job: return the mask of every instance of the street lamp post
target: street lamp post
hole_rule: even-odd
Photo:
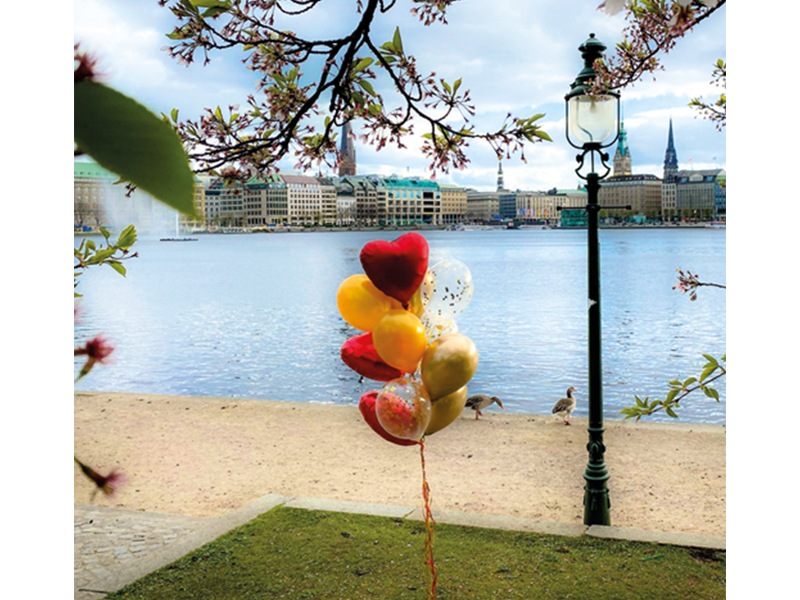
[[[620,116],[619,95],[614,92],[594,93],[591,87],[596,74],[593,66],[596,59],[601,58],[606,46],[591,34],[579,48],[585,63],[566,96],[566,137],[571,146],[582,151],[577,157],[578,166],[575,171],[586,183],[588,201],[586,206],[588,222],[588,305],[589,377],[588,462],[584,477],[584,525],[610,525],[610,503],[607,484],[609,474],[604,461],[602,381],[601,342],[600,269],[598,231],[599,210],[598,193],[600,182],[610,171],[608,164],[609,155],[602,150],[612,145],[618,137]],[[605,171],[599,175],[595,170],[596,157]],[[587,157],[589,173],[583,174]]]

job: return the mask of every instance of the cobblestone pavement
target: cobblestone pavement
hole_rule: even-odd
[[[74,505],[74,580],[75,600],[92,600],[104,597],[105,593],[102,582],[118,577],[127,570],[140,564],[151,556],[206,526],[210,518],[160,514],[104,507]]]

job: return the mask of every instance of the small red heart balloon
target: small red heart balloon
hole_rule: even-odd
[[[429,249],[426,239],[417,232],[409,232],[392,241],[376,240],[366,243],[360,254],[360,260],[365,273],[376,287],[385,294],[407,305],[425,277],[428,265]]]
[[[405,446],[418,444],[418,442],[413,440],[403,439],[394,436],[386,432],[378,421],[375,410],[375,404],[379,391],[370,391],[361,396],[359,403],[359,409],[364,419],[371,428],[379,435],[388,441],[396,444]]]
[[[367,378],[379,381],[388,381],[402,376],[403,372],[383,362],[374,347],[371,331],[354,337],[345,341],[340,350],[341,359],[346,365],[359,374]]]

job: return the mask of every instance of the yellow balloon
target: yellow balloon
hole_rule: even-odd
[[[425,431],[426,436],[432,434],[446,427],[454,421],[461,413],[465,406],[468,394],[466,385],[458,390],[439,399],[431,403],[431,415],[429,423]]]
[[[436,400],[454,392],[467,384],[477,370],[478,362],[478,352],[474,343],[466,335],[455,333],[443,335],[430,343],[423,356],[421,366],[421,378],[429,392],[431,399]]]
[[[427,346],[427,341],[424,327],[418,317],[412,313],[401,308],[388,311],[380,320],[372,331],[373,344],[380,358],[386,363],[406,373],[414,373]]]
[[[365,274],[357,274],[346,278],[340,285],[337,291],[336,300],[338,309],[344,320],[352,326],[363,331],[371,331],[388,311],[393,309],[402,308],[400,302],[386,295],[375,286]]]

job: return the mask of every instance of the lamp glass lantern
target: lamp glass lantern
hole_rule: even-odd
[[[566,110],[567,140],[573,147],[581,149],[590,148],[596,149],[608,147],[616,141],[619,133],[620,111],[620,101],[619,94],[613,91],[593,92],[591,87],[596,75],[594,68],[594,61],[601,57],[606,46],[591,34],[589,38],[579,47],[584,61],[584,67],[572,84],[569,93],[565,96]]]

